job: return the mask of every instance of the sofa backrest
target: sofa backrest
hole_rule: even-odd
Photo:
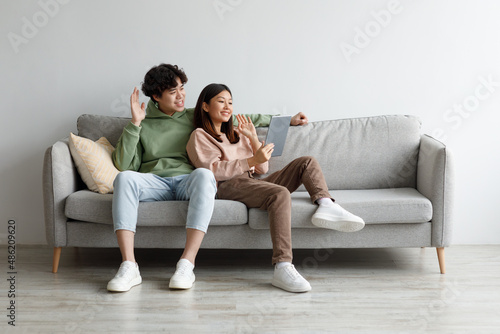
[[[368,117],[312,122],[305,126],[290,127],[283,155],[279,157],[273,157],[270,161],[270,173],[280,169],[295,158],[302,156],[314,156],[320,163],[329,189],[370,189],[412,187],[416,187],[416,169],[420,138],[421,123],[417,117],[402,115]],[[258,132],[261,140],[265,139],[267,128],[259,128]]]
[[[130,118],[84,114],[77,119],[77,127],[78,135],[95,141],[102,137],[106,137],[111,144],[115,147],[123,131],[123,128],[130,122]]]
[[[404,115],[389,115],[369,117],[312,122],[305,126],[290,127],[283,155],[279,157],[273,157],[270,161],[270,173],[280,169],[295,158],[302,156],[314,156],[320,163],[329,189],[369,189],[411,187],[416,187],[416,170],[420,136],[421,123],[417,117]],[[131,119],[127,118],[86,114],[79,117],[77,123],[78,135],[94,140],[104,136],[115,146],[125,126]],[[259,136],[264,141],[268,128],[257,128]]]

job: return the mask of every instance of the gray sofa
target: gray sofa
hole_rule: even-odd
[[[283,156],[270,159],[270,172],[280,169],[294,158],[307,155],[316,157],[322,167],[331,194],[342,207],[365,219],[366,225],[363,230],[353,233],[345,233],[317,228],[310,221],[315,209],[303,187],[292,194],[292,232],[294,249],[406,247],[436,247],[441,273],[445,273],[444,258],[444,247],[449,246],[452,229],[453,176],[449,150],[442,143],[431,137],[420,133],[421,123],[417,117],[403,115],[382,116],[313,122],[305,126],[290,127]],[[47,242],[54,247],[53,272],[57,272],[62,247],[118,247],[112,224],[112,195],[90,192],[83,184],[72,160],[67,138],[57,142],[46,150],[43,169],[43,188]],[[238,249],[272,249],[266,211],[248,208],[240,202],[216,199],[214,214],[201,248]],[[185,240],[185,221],[188,203],[181,201],[140,203],[138,225],[135,244],[137,248],[183,248]],[[115,146],[128,119],[95,115],[81,115],[77,123],[78,135],[94,140],[104,136]],[[258,132],[263,139],[267,129],[259,127]]]

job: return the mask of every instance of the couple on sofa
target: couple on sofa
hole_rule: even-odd
[[[296,159],[281,170],[259,180],[253,178],[253,174],[265,174],[268,169],[268,161],[273,150],[273,144],[259,142],[254,126],[269,126],[271,115],[236,115],[237,125],[233,123],[232,93],[228,87],[222,84],[210,84],[202,90],[194,110],[184,108],[186,74],[175,65],[162,64],[147,71],[142,86],[143,93],[150,98],[147,107],[139,102],[139,92],[136,87],[131,96],[131,122],[125,127],[113,154],[114,165],[121,171],[115,179],[112,208],[114,227],[122,257],[122,262],[116,276],[106,285],[109,291],[123,292],[142,282],[134,251],[134,236],[136,229],[139,201],[189,200],[186,224],[186,242],[184,250],[169,283],[170,289],[190,289],[195,281],[194,269],[195,259],[207,230],[213,211],[215,198],[240,201],[250,208],[257,208],[268,211],[273,249],[272,263],[275,267],[272,284],[277,287],[290,292],[303,292],[311,290],[310,283],[298,273],[292,263],[291,226],[291,193],[303,183],[314,202],[319,206],[312,218],[312,223],[317,226],[347,232],[358,231],[364,227],[364,221],[340,207],[329,194],[320,166],[313,157],[303,157]],[[302,125],[308,122],[304,113],[299,113],[291,118],[291,125]]]

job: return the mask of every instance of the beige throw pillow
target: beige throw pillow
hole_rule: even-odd
[[[114,165],[112,161],[111,155],[114,150],[113,146],[109,142],[105,137],[102,137],[95,142],[89,139],[77,136],[71,133],[69,140],[69,145],[72,156],[78,171],[82,179],[89,189],[102,194],[113,193],[113,183],[115,178],[119,172]]]

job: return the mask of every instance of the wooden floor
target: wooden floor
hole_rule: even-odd
[[[500,333],[500,246],[454,246],[446,249],[447,274],[440,275],[435,249],[372,249],[296,250],[294,262],[297,268],[311,283],[313,289],[310,293],[294,294],[271,287],[272,270],[269,251],[202,250],[198,257],[195,272],[197,278],[194,288],[186,291],[172,291],[168,289],[168,282],[180,253],[178,250],[138,250],[136,254],[144,282],[127,293],[108,293],[105,286],[120,265],[118,249],[85,249],[63,248],[59,272],[55,274],[51,273],[52,249],[47,247],[17,246],[15,299],[8,298],[8,282],[2,278],[1,313],[0,333],[154,333],[158,332],[177,333]],[[8,326],[8,309],[11,300],[15,301],[16,327]],[[3,277],[9,278],[7,265],[4,259]],[[0,250],[7,260],[7,250],[4,245]]]

